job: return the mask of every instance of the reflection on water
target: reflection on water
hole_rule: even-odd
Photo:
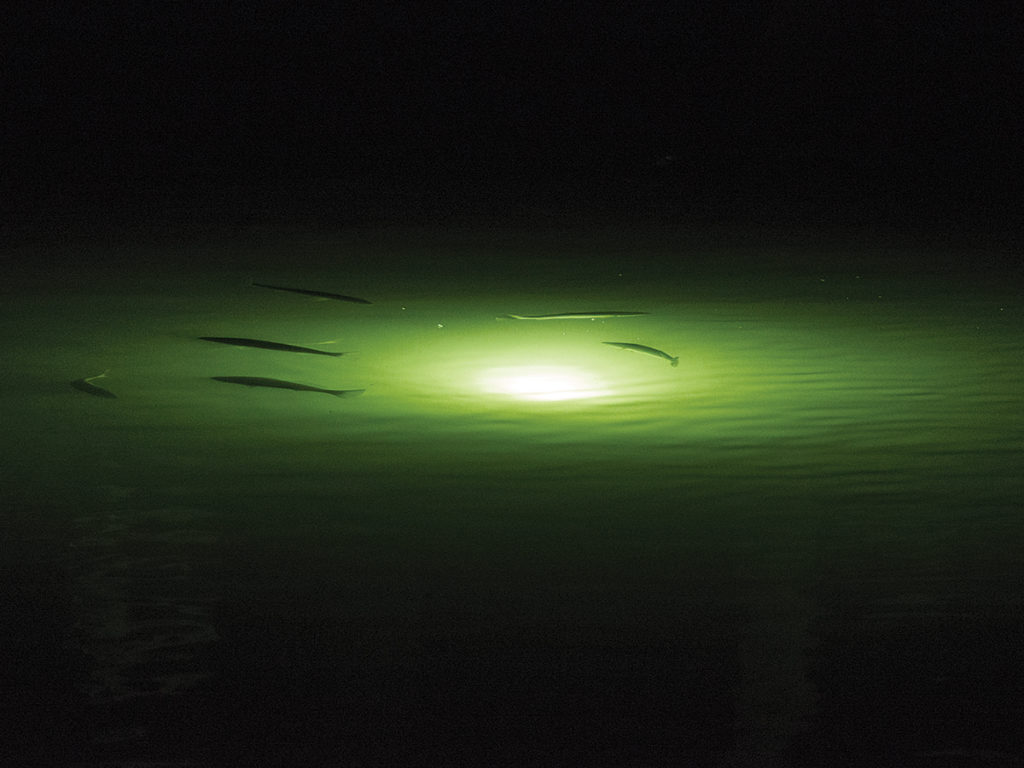
[[[17,647],[78,692],[52,705],[82,711],[68,738],[79,759],[176,758],[190,762],[296,764],[334,754],[365,765],[460,764],[670,764],[681,755],[721,765],[814,764],[822,752],[905,756],[983,749],[1002,757],[1016,750],[1008,697],[1023,682],[1013,612],[1021,597],[1020,455],[1024,438],[1024,346],[1018,297],[875,277],[762,273],[739,282],[726,266],[689,281],[684,262],[654,253],[648,269],[611,251],[599,257],[494,259],[437,261],[404,274],[384,260],[296,269],[285,259],[263,265],[267,281],[369,297],[365,306],[254,292],[235,271],[88,273],[72,286],[28,280],[4,293],[0,317],[10,347],[4,380],[5,496],[14,503],[10,530],[25,543],[9,558],[14,594],[47,562],[46,617],[16,598],[10,619],[27,623]],[[270,377],[326,389],[367,388],[361,398],[341,400],[318,392],[222,386],[213,376]],[[345,353],[336,358],[205,344],[198,336],[252,338]],[[498,320],[499,315],[597,310],[650,311],[641,317],[533,322]],[[114,399],[91,397],[69,382],[103,373]],[[653,346],[680,361],[609,347],[608,341]],[[46,667],[47,647],[71,652],[71,668]],[[33,620],[57,625],[57,641],[31,626]]]

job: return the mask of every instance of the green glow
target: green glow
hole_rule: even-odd
[[[513,705],[555,711],[590,697],[600,726],[646,721],[641,737],[697,715],[695,728],[714,727],[705,754],[734,742],[743,756],[824,738],[806,728],[835,712],[852,714],[845,736],[877,728],[878,718],[842,692],[870,676],[870,657],[848,664],[850,644],[911,649],[913,665],[885,682],[910,726],[915,706],[938,689],[929,674],[949,661],[948,642],[976,623],[979,642],[964,645],[966,676],[939,688],[968,688],[984,718],[1001,708],[1007,644],[999,640],[993,665],[984,637],[1005,637],[1019,617],[1024,438],[1024,314],[1018,292],[894,279],[887,247],[868,278],[763,273],[790,256],[761,247],[699,274],[700,256],[655,251],[645,263],[632,235],[577,259],[553,246],[527,262],[457,251],[396,246],[396,267],[379,269],[359,248],[326,248],[322,270],[303,268],[297,245],[273,253],[267,283],[366,295],[369,305],[251,287],[237,269],[181,268],[133,248],[125,256],[137,267],[55,278],[50,268],[3,289],[0,324],[9,337],[0,409],[8,453],[0,453],[7,582],[33,586],[7,623],[40,640],[43,670],[69,649],[76,659],[68,681],[104,724],[141,694],[143,727],[160,718],[168,695],[217,719],[210,693],[265,673],[266,659],[296,652],[256,693],[251,713],[226,699],[227,717],[273,723],[258,710],[267,701],[299,702],[308,681],[315,701],[361,712],[371,691],[374,713],[397,721],[418,755],[437,725],[424,706],[454,707],[459,722],[483,728]],[[495,319],[503,311],[535,315],[603,308],[648,310],[645,316],[524,322]],[[331,390],[366,388],[360,397],[340,398],[309,390],[232,384],[247,379],[273,379]],[[709,682],[716,706],[689,711],[683,697],[696,681]],[[618,691],[652,693],[621,721]],[[210,662],[226,654],[239,656],[222,677]],[[62,692],[43,715],[64,713],[69,698]],[[990,730],[996,740],[1013,726],[1009,715]],[[521,682],[523,664],[539,671],[536,685]],[[486,763],[485,745],[474,738],[470,751]],[[252,269],[248,245],[232,260]],[[445,750],[463,737],[441,733]],[[153,743],[172,743],[174,725]],[[523,734],[536,723],[511,722]]]
[[[404,311],[398,321],[366,330],[366,335],[346,343],[358,353],[324,367],[346,372],[345,382],[369,382],[366,399],[357,406],[360,410],[387,409],[388,414],[471,414],[483,411],[526,415],[532,412],[548,416],[589,414],[611,416],[607,406],[629,404],[635,417],[637,407],[663,410],[667,404],[701,386],[701,353],[692,353],[684,366],[674,368],[658,358],[628,353],[600,343],[607,338],[646,339],[637,323],[653,324],[649,318],[561,324],[530,323],[514,324],[495,322],[484,314],[461,311],[457,316],[449,309],[423,318]],[[684,339],[676,330],[672,335],[662,331],[649,337],[672,348],[682,348]],[[332,389],[338,381],[328,380]]]
[[[612,393],[599,378],[579,368],[547,366],[521,366],[486,369],[480,376],[479,383],[481,391],[489,394],[506,395],[514,399],[544,401],[575,400],[605,396]]]

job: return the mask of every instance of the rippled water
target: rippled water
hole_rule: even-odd
[[[69,716],[68,759],[178,759],[182,764],[523,765],[616,764],[820,765],[823,753],[857,764],[932,764],[942,753],[1019,755],[1022,539],[1020,461],[1024,444],[1024,340],[1020,295],[991,275],[953,276],[884,253],[650,245],[633,250],[628,237],[517,239],[462,234],[420,241],[406,234],[281,242],[253,253],[217,246],[131,252],[56,270],[39,261],[7,284],[0,311],[7,349],[4,383],[4,494],[9,500],[10,619],[21,627],[11,646],[28,660],[12,699],[43,717]],[[197,336],[253,337],[346,353],[332,358],[210,344]],[[360,397],[236,386],[211,376],[264,376],[332,389],[367,388]],[[251,280],[368,297],[373,305],[323,301],[249,286]],[[639,310],[644,316],[600,320],[516,321],[498,315]],[[91,397],[68,382],[102,373],[113,398]],[[604,341],[643,344],[679,357],[678,368],[656,356],[613,348]],[[25,752],[45,754],[54,747],[30,729]],[[569,384],[532,379],[538,372],[573,377]]]

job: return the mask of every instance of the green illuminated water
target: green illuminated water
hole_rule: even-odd
[[[820,765],[824,753],[854,764],[926,765],[941,752],[1012,757],[1020,751],[1022,545],[1020,460],[1024,446],[1024,337],[1020,295],[996,274],[947,274],[940,258],[821,245],[797,248],[633,242],[627,234],[601,237],[366,233],[340,238],[297,238],[251,249],[206,246],[80,255],[76,267],[45,267],[50,252],[11,254],[34,265],[6,282],[0,312],[7,350],[3,387],[5,529],[12,652],[24,657],[9,700],[42,718],[67,717],[69,759],[174,758],[193,764],[512,765]],[[330,389],[367,388],[358,398],[225,384],[211,376],[271,377]],[[346,353],[334,358],[210,344],[198,336],[250,337]],[[498,314],[643,310],[642,317],[534,322],[498,320]],[[506,384],[540,369],[573,373],[549,401]],[[371,306],[325,301],[248,286],[250,280],[367,297]],[[68,382],[103,372],[115,400],[88,396]],[[606,340],[664,349],[680,363],[610,347]],[[49,755],[53,742],[29,728],[25,753]]]

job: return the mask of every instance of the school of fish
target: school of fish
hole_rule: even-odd
[[[211,376],[212,380],[251,387],[322,393],[338,397],[344,397],[362,394],[366,389],[330,389],[273,378],[246,376]],[[273,351],[337,357],[343,356],[345,352],[332,352],[270,340],[240,337],[200,336],[199,340],[235,346]],[[538,315],[504,314],[498,315],[497,319],[522,321],[601,320],[643,316],[649,313],[641,311],[578,311]],[[250,282],[251,286],[307,296],[322,300],[331,300],[368,305],[373,303],[362,298],[319,290],[287,287],[255,282]],[[91,382],[108,376],[106,371],[100,374],[76,379],[70,382],[71,386],[81,392],[100,398],[113,399],[118,398],[112,391]],[[632,342],[603,341],[604,344],[649,355],[666,360],[674,367],[678,366],[679,358],[657,348]]]

